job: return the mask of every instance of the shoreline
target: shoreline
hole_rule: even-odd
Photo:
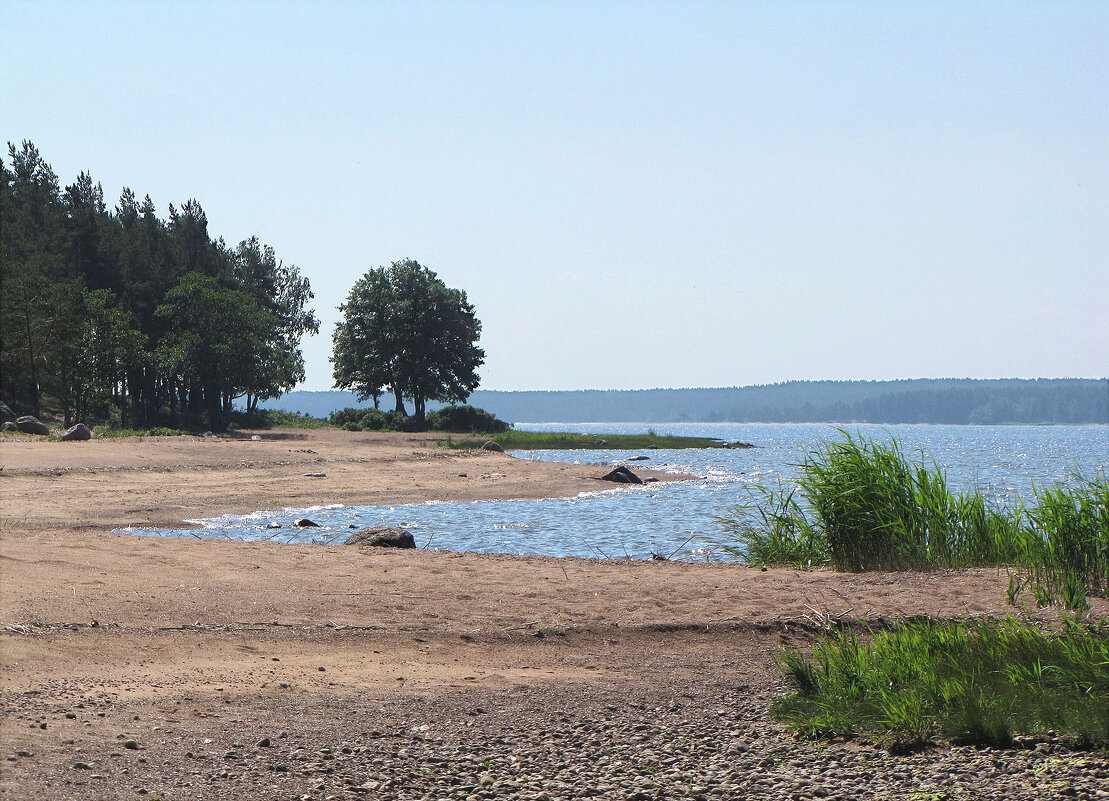
[[[281,431],[269,440],[214,441],[210,438],[4,444],[0,502],[0,749],[5,759],[0,798],[59,800],[104,798],[307,799],[564,798],[692,797],[691,787],[724,787],[729,797],[806,798],[817,784],[846,797],[904,798],[929,776],[963,775],[981,798],[1004,786],[1004,797],[1032,800],[1044,780],[1065,782],[1091,797],[1109,758],[1023,751],[988,751],[943,747],[930,754],[894,757],[849,743],[799,743],[765,709],[783,683],[772,661],[785,647],[806,647],[828,619],[857,618],[875,625],[919,615],[943,618],[1003,617],[1016,611],[1005,603],[1006,575],[996,570],[842,574],[827,570],[755,569],[736,564],[608,560],[128,535],[107,530],[121,518],[167,519],[273,503],[328,492],[335,500],[415,498],[446,492],[458,498],[530,497],[597,488],[598,467],[513,459],[496,453],[432,452],[406,436]],[[1054,613],[1029,609],[1027,615],[1049,621]],[[857,773],[858,754],[874,754]],[[1109,614],[1100,598],[1092,614]]]
[[[574,497],[579,493],[620,487],[598,480],[604,466],[530,461],[482,450],[451,450],[434,446],[435,437],[421,434],[289,429],[281,431],[244,432],[243,438],[197,437],[147,437],[67,443],[29,440],[5,442],[0,519],[19,520],[26,526],[43,529],[79,527],[108,530],[128,527],[181,527],[186,519],[341,503],[345,505],[394,505],[432,501],[471,501]],[[691,478],[637,467],[637,473],[663,482]],[[43,504],[44,491],[63,500],[58,504]]]

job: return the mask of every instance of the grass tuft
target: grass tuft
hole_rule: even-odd
[[[959,743],[1005,745],[1018,735],[1044,735],[1051,731],[1073,737],[1083,745],[1109,745],[1109,637],[1099,629],[1071,624],[1055,635],[1009,620],[963,623],[913,622],[875,633],[865,642],[848,630],[821,637],[809,659],[794,649],[778,658],[791,692],[773,703],[771,712],[801,734],[818,737],[855,737],[900,748],[941,739]]]

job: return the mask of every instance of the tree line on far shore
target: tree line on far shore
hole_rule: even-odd
[[[519,422],[811,422],[836,423],[1027,424],[1109,424],[1109,379],[916,379],[893,381],[794,381],[771,385],[740,387],[620,390],[503,391],[477,389],[468,401],[504,419]],[[263,404],[267,407],[323,417],[340,408],[356,405],[357,397],[351,393],[332,391],[295,391]]]

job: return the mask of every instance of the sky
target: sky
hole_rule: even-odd
[[[303,343],[309,390],[331,389],[331,331],[353,283],[369,269],[412,257],[466,293],[483,325],[481,388],[497,390],[738,386],[796,380],[938,377],[1104,377],[1109,375],[1109,3],[1103,2],[249,2],[4,2],[0,3],[7,32],[0,48],[0,134],[9,142],[33,141],[65,185],[88,170],[114,203],[124,185],[153,198],[160,214],[195,197],[208,215],[210,233],[232,244],[256,235],[311,280],[322,332]]]

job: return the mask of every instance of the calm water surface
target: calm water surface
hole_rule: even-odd
[[[319,543],[342,542],[354,527],[388,525],[408,527],[420,547],[496,553],[531,553],[563,556],[648,558],[654,553],[685,559],[724,558],[709,541],[721,534],[714,518],[745,499],[752,485],[790,481],[805,454],[842,435],[836,426],[800,424],[674,424],[650,424],[655,433],[713,437],[755,444],[753,449],[545,451],[513,452],[517,458],[597,464],[626,464],[695,475],[697,480],[599,491],[564,499],[428,503],[373,507],[319,506],[197,520],[200,529],[124,529],[131,534]],[[999,504],[1010,505],[1020,496],[1030,496],[1032,485],[1064,481],[1076,469],[1090,475],[1109,466],[1109,428],[1101,426],[1005,426],[863,425],[842,428],[853,434],[881,441],[899,440],[907,456],[943,468],[954,491],[975,487]],[[647,424],[592,424],[518,424],[517,429],[593,433],[643,433]],[[307,516],[322,527],[305,529],[291,527],[293,520]],[[647,456],[648,461],[628,462],[633,456]],[[265,528],[272,523],[282,523],[281,529]]]

